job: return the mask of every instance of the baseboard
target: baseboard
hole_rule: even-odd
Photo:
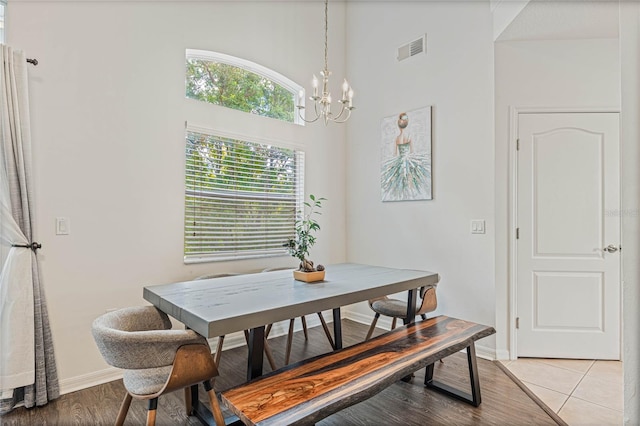
[[[493,348],[475,344],[476,352],[476,356],[483,359],[491,361],[495,361],[497,359],[496,356],[496,350]]]
[[[65,394],[77,391],[102,384],[112,381],[122,379],[122,370],[114,367],[110,367],[105,369],[90,373],[61,380],[60,383],[60,394]]]
[[[508,350],[496,350],[496,359],[499,360],[510,360],[510,351]]]
[[[349,311],[345,311],[341,314],[343,319],[348,319],[368,326],[369,327],[374,317],[373,311],[371,314],[363,314],[359,312]],[[376,324],[376,328],[379,328],[387,330],[391,330],[392,319],[389,317],[381,316]]]

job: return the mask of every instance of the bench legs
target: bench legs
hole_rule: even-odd
[[[471,386],[471,393],[469,394],[437,381],[433,380],[434,368],[434,364],[431,364],[426,367],[425,380],[425,385],[426,387],[468,403],[476,407],[480,406],[481,400],[479,378],[477,366],[475,347],[474,343],[471,343],[471,345],[467,347],[467,357],[469,369],[469,374]]]

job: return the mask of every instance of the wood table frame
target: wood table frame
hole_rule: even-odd
[[[294,280],[290,270],[241,275],[144,287],[143,298],[158,308],[205,337],[210,338],[249,329],[247,381],[262,375],[265,325],[308,314],[329,310],[333,310],[333,321],[335,349],[342,348],[342,337],[340,308],[350,304],[408,290],[407,317],[411,323],[415,317],[418,288],[437,284],[439,277],[437,273],[425,271],[399,269],[346,263],[327,266],[325,281],[317,283],[305,283]],[[208,409],[198,402],[197,387],[192,387],[192,398],[195,414],[204,422],[211,423],[213,419]]]

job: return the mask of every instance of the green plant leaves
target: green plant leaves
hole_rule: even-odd
[[[312,216],[322,214],[318,211],[322,206],[322,202],[327,200],[324,198],[316,198],[313,194],[309,194],[309,198],[313,203],[305,201],[304,204],[307,210],[302,219],[297,221],[295,227],[296,235],[294,239],[287,240],[283,245],[287,250],[291,256],[298,258],[304,264],[307,256],[309,255],[309,249],[316,243],[316,238],[313,233],[320,230],[320,225]]]

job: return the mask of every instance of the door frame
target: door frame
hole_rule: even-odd
[[[509,294],[508,307],[509,348],[509,359],[514,360],[518,359],[517,348],[516,316],[517,302],[517,243],[516,236],[518,193],[518,159],[516,147],[519,129],[518,123],[520,114],[565,113],[614,113],[621,114],[621,109],[617,107],[527,107],[509,106],[509,140],[508,145],[509,157],[508,186],[509,203],[508,226],[508,239],[509,243],[508,254],[508,290]],[[622,282],[622,256],[620,256],[620,287]],[[620,325],[622,323],[622,308],[619,300]],[[622,332],[619,343],[622,350]],[[622,173],[619,168],[618,173]]]

